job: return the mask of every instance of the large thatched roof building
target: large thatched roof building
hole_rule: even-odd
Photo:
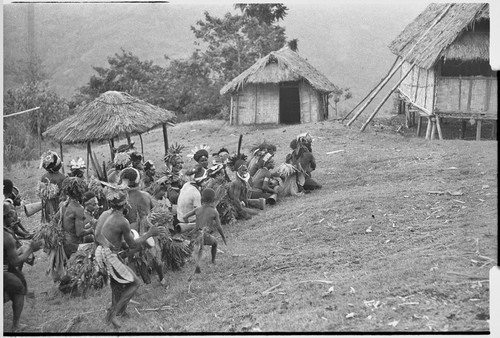
[[[404,61],[400,74],[410,72],[399,86],[398,90],[401,100],[409,106],[408,111],[416,110],[422,115],[432,117],[431,122],[436,120],[439,133],[440,131],[439,119],[446,118],[466,119],[473,122],[478,121],[478,135],[480,139],[480,120],[496,120],[498,112],[497,103],[497,75],[491,68],[489,62],[489,37],[490,28],[489,7],[488,3],[441,3],[431,4],[392,41],[389,46],[390,50]]]
[[[279,50],[271,53],[258,60],[250,67],[223,87],[220,91],[221,95],[230,94],[231,98],[230,120],[232,124],[240,125],[247,124],[278,123],[303,123],[319,121],[328,118],[328,94],[334,91],[338,88],[295,52],[287,46]]]

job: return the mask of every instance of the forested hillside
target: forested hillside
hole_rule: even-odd
[[[49,76],[51,87],[60,95],[70,98],[78,87],[85,84],[94,73],[92,66],[107,66],[107,57],[112,56],[122,48],[145,60],[150,60],[161,66],[166,64],[165,55],[173,59],[188,57],[195,48],[195,38],[189,27],[203,18],[203,11],[219,16],[235,9],[229,4],[210,4],[203,6],[199,3],[179,4],[84,4],[35,4],[35,43],[37,51]],[[288,16],[280,24],[286,27],[288,39],[298,38],[299,53],[308,60],[334,83],[341,87],[350,87],[353,97],[346,105],[352,105],[369,91],[387,71],[395,58],[387,48],[387,44],[414,18],[426,7],[425,3],[332,3],[288,3]],[[27,4],[5,4],[4,12],[4,89],[17,85],[16,64],[27,58],[28,35]]]

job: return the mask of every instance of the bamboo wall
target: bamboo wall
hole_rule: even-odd
[[[425,108],[428,112],[432,114],[433,110],[434,91],[435,81],[435,77],[434,68],[426,69],[415,66],[408,76],[403,81],[399,86],[400,91],[413,103],[420,107]],[[401,74],[405,74],[411,68],[412,64],[408,62],[404,62],[401,70]]]
[[[468,77],[442,77],[438,79],[436,107],[435,108],[437,112],[454,113],[485,113],[497,117],[498,113],[498,83],[496,77],[472,76]]]
[[[233,96],[232,119],[232,124],[237,125],[242,125],[272,123],[279,124],[279,101],[280,89],[279,84],[247,84],[242,90]],[[323,120],[326,113],[325,101],[323,95],[316,91],[307,82],[299,82],[299,96],[301,113],[301,123],[315,122]]]
[[[323,95],[318,92],[307,83],[305,82],[299,82],[299,89],[301,112],[301,123],[317,122],[323,120],[326,108],[324,104]]]
[[[279,84],[259,84],[261,85],[247,84],[243,90],[236,94],[233,100],[233,124],[238,125],[258,124],[267,123],[278,123],[279,115]]]

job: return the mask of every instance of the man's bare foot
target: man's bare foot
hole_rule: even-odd
[[[116,315],[123,318],[130,318],[130,314],[126,311],[122,312],[124,313],[118,314]]]
[[[115,329],[117,329],[121,327],[118,322],[113,311],[110,309],[108,309],[107,312],[105,319],[105,320],[108,325],[111,324],[113,325]]]
[[[22,331],[28,327],[28,325],[24,324],[16,324],[18,325],[13,325],[11,329],[11,332],[18,332]]]
[[[198,265],[195,269],[195,273],[201,273],[201,270],[199,266]]]

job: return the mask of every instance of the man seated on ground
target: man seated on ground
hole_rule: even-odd
[[[212,234],[216,229],[222,237],[225,245],[227,245],[225,236],[222,229],[219,217],[219,214],[215,208],[214,201],[215,203],[215,191],[209,188],[203,189],[201,200],[202,205],[183,216],[183,220],[186,224],[190,216],[196,215],[196,224],[194,229],[190,232],[189,236],[193,238],[195,244],[196,264],[195,273],[201,273],[200,266],[200,261],[202,257],[203,245],[211,245],[211,251],[212,263],[215,264],[218,243],[216,239]]]
[[[257,171],[253,177],[252,182],[252,188],[250,194],[250,199],[265,198],[268,204],[275,204],[279,190],[279,186],[276,186],[271,183],[273,178],[273,174],[270,170],[274,168],[275,164],[272,154],[266,153],[262,158],[262,167],[259,169]]]
[[[292,152],[286,156],[286,163],[290,163],[300,171],[304,176],[304,180],[303,184],[299,184],[299,191],[310,192],[308,191],[322,188],[321,184],[312,178],[312,173],[316,168],[316,163],[312,151],[312,138],[308,131],[297,136],[296,138],[291,141],[290,146]]]
[[[132,249],[139,247],[149,238],[165,231],[164,229],[159,230],[157,226],[151,226],[147,233],[134,240],[132,235],[130,225],[128,221],[124,216],[125,205],[128,204],[126,191],[109,187],[105,187],[105,193],[111,209],[106,211],[99,217],[95,234],[98,246],[95,252],[95,258],[99,268],[108,272],[110,279],[112,294],[112,305],[107,311],[105,319],[108,324],[112,324],[115,328],[119,328],[120,325],[115,316],[126,316],[126,309],[129,302],[135,294],[139,286],[139,280],[131,268],[128,267],[118,255],[123,241]]]
[[[144,188],[142,189],[147,190],[155,180],[156,178],[156,168],[153,162],[154,161],[149,160],[144,163],[144,164],[143,187]]]
[[[18,253],[16,249],[16,241],[10,232],[4,228],[3,236],[4,258],[3,286],[4,290],[4,303],[10,300],[12,301],[13,318],[12,328],[12,332],[16,332],[22,328],[19,322],[24,305],[24,300],[27,293],[27,284],[23,274],[17,267],[28,260],[32,254],[41,248],[42,242],[40,241],[34,241],[30,242],[29,248],[20,255]],[[4,225],[9,222],[5,218],[6,212],[4,204]]]
[[[195,152],[192,157],[197,163],[192,169],[188,169],[185,173],[186,176],[190,176],[194,175],[194,178],[196,178],[204,176],[206,171],[208,167],[208,158],[209,154],[207,150],[210,148],[206,145],[204,149],[203,147]]]
[[[143,222],[150,213],[154,206],[154,201],[152,196],[147,192],[140,190],[139,184],[140,180],[140,175],[137,169],[129,167],[122,170],[120,177],[120,183],[128,187],[128,197],[129,205],[127,208],[128,213],[127,213],[126,217],[130,224],[130,227],[135,230],[140,234],[145,231]]]
[[[244,157],[239,156],[233,157],[229,160],[229,165],[231,169],[236,172],[236,178],[232,182],[229,189],[229,196],[235,209],[237,214],[236,219],[250,219],[252,215],[256,215],[259,211],[249,208],[250,204],[248,198],[248,190],[250,175],[248,171]]]

